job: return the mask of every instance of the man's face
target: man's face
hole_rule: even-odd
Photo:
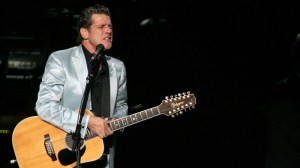
[[[110,17],[104,14],[93,14],[92,17],[92,24],[89,29],[88,32],[88,42],[89,42],[91,46],[95,47],[95,49],[98,44],[103,44],[105,49],[107,50],[111,49],[112,45],[113,35],[112,25]]]

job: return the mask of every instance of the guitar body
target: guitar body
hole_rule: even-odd
[[[55,168],[68,167],[72,168],[76,166],[76,153],[72,151],[68,143],[73,141],[71,135],[56,127],[42,120],[37,116],[33,116],[24,119],[18,123],[13,132],[12,139],[13,146],[18,164],[20,168],[43,168],[48,167]],[[81,157],[80,163],[84,163],[93,161],[99,159],[103,153],[104,147],[103,140],[99,137],[95,137],[83,142],[80,149]]]

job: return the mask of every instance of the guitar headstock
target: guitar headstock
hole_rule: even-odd
[[[195,96],[189,92],[183,92],[185,93],[180,93],[176,95],[168,96],[166,96],[166,97],[158,107],[161,114],[166,114],[164,115],[175,117],[175,115],[181,114],[188,109],[195,108],[196,100]]]

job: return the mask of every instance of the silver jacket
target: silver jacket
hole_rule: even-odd
[[[87,81],[88,71],[84,54],[81,45],[67,49],[58,51],[51,53],[47,61],[39,90],[35,108],[37,113],[40,118],[46,121],[68,133],[75,132],[76,127],[78,120],[78,111],[80,108]],[[121,60],[105,55],[108,63],[110,80],[110,117],[123,117],[128,114],[127,93],[127,84],[126,69],[124,64]],[[109,158],[109,165],[106,167],[113,168],[114,166],[114,158],[115,150],[113,145],[109,150],[110,153]],[[86,127],[89,117],[85,114],[82,120],[82,126]],[[91,106],[90,95],[86,106],[86,110],[91,110]],[[82,129],[82,133],[86,132]]]

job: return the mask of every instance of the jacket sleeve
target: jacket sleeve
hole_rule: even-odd
[[[55,52],[50,55],[47,61],[44,71],[38,94],[35,108],[37,113],[40,118],[65,131],[69,133],[75,132],[76,127],[78,119],[78,112],[74,109],[69,108],[62,105],[61,101],[65,85],[66,85],[66,71],[64,68],[64,64],[62,60],[62,55]],[[82,125],[86,128],[89,117],[85,115],[82,120]],[[82,129],[81,135],[85,135],[85,129]]]

